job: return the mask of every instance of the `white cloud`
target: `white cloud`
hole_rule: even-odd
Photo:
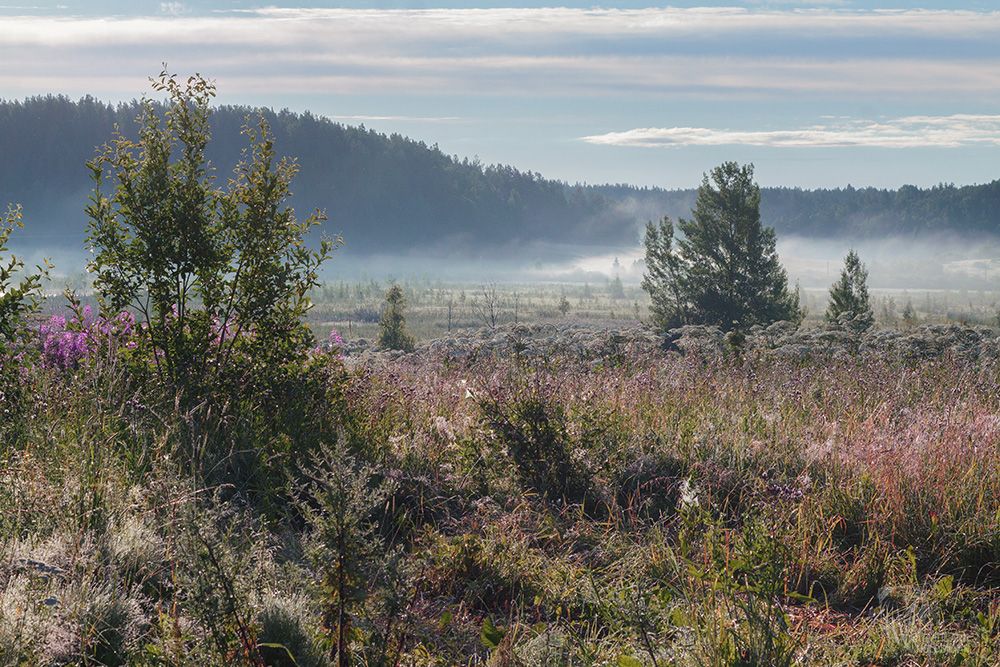
[[[160,8],[160,13],[172,16],[179,16],[186,12],[185,5],[181,2],[161,2],[159,6]]]
[[[601,145],[655,148],[665,147],[737,145],[790,148],[872,147],[887,148],[913,148],[924,147],[951,148],[978,144],[1000,146],[1000,115],[957,114],[945,116],[911,116],[881,121],[854,120],[790,130],[747,131],[693,127],[643,128],[583,137],[584,142]]]
[[[164,2],[161,16],[124,18],[7,17],[0,24],[0,88],[6,95],[58,91],[135,94],[143,89],[146,76],[166,60],[175,71],[202,71],[216,78],[225,94],[389,91],[431,94],[632,96],[661,95],[721,96],[840,95],[862,96],[963,94],[981,99],[1000,96],[1000,12],[943,11],[751,10],[738,8],[652,9],[430,9],[422,10],[284,9],[274,8],[198,16],[185,13],[183,3]],[[979,43],[976,53],[953,55],[946,45],[928,48],[929,39]],[[876,47],[858,49],[857,40],[866,35]],[[745,51],[730,52],[728,44],[739,42]],[[905,46],[895,54],[886,39]],[[826,39],[825,49],[814,48],[814,40]]]
[[[336,120],[358,121],[365,122],[376,121],[421,122],[436,123],[461,121],[461,117],[448,116],[434,117],[397,115],[331,115],[330,118]]]
[[[612,34],[709,35],[722,33],[777,32],[800,34],[803,30],[815,33],[862,35],[884,35],[892,33],[975,35],[996,32],[1000,26],[1000,12],[982,12],[966,10],[854,10],[815,8],[790,10],[719,7],[623,9],[550,7],[544,8],[432,9],[408,10],[304,8],[283,8],[272,7],[238,12],[266,19],[344,27],[353,30],[400,30],[418,36],[426,32],[478,34],[488,36],[540,33],[548,36],[579,34],[608,35]]]
[[[766,6],[764,7],[795,5],[800,6],[823,7],[848,7],[853,4],[852,0],[744,0],[744,4],[755,6]]]
[[[190,41],[186,36],[212,33],[219,44],[261,41],[271,44],[302,44],[302,38],[327,38],[313,42],[313,46],[359,44],[390,50],[406,49],[419,44],[457,42],[470,46],[524,44],[523,39],[537,38],[543,43],[582,37],[682,37],[703,38],[722,35],[752,37],[763,34],[791,36],[842,37],[909,35],[956,36],[966,38],[1000,35],[1000,13],[950,10],[905,10],[855,11],[835,9],[753,10],[742,8],[658,8],[627,10],[559,8],[433,9],[420,10],[273,8],[219,12],[212,16],[178,16],[186,12],[183,2],[162,2],[159,9],[173,21],[167,28],[159,18],[73,18],[38,16],[12,17],[0,25],[0,36],[11,44],[93,44],[96,39],[108,37],[137,40],[149,37],[160,39],[171,35],[179,41]],[[371,41],[374,36],[396,36],[395,42]]]

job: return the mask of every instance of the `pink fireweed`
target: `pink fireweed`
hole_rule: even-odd
[[[328,354],[338,359],[343,360],[345,356],[344,352],[345,342],[341,334],[335,329],[331,329],[329,334],[325,343],[320,343],[310,351],[314,355]]]
[[[61,370],[71,370],[76,368],[102,346],[120,347],[131,349],[137,348],[135,319],[131,313],[124,311],[111,318],[93,316],[91,306],[85,306],[68,319],[64,316],[54,315],[47,322],[40,325],[39,332],[42,362],[44,366]]]

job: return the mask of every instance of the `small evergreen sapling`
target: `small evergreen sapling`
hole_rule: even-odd
[[[570,303],[564,294],[562,294],[558,303],[557,308],[560,313],[563,317],[567,316],[571,308],[571,304]]]
[[[911,300],[908,298],[902,313],[903,322],[908,327],[915,325],[918,320],[917,314]]]
[[[405,314],[405,296],[401,287],[394,284],[387,292],[384,306],[380,321],[380,329],[379,344],[382,348],[395,350],[412,351],[415,346],[414,338],[406,331]]]
[[[608,291],[610,298],[617,300],[624,299],[625,295],[624,286],[620,276],[616,274],[609,285]]]
[[[314,587],[321,601],[324,632],[328,643],[331,664],[343,667],[353,664],[351,646],[366,600],[383,579],[382,566],[390,554],[379,530],[378,518],[394,489],[389,482],[379,482],[374,470],[361,464],[341,445],[322,447],[302,470],[303,482],[290,488],[298,510],[304,518],[308,531],[304,543],[304,551],[314,576]]]
[[[844,323],[858,331],[868,330],[874,323],[874,317],[867,286],[868,271],[853,248],[847,255],[838,281],[831,286],[829,294],[829,304],[824,318],[831,323]]]

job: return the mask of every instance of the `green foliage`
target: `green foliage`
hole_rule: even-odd
[[[415,345],[413,337],[407,332],[404,313],[406,304],[404,293],[399,285],[392,285],[386,293],[385,302],[380,320],[380,327],[379,344],[382,348],[395,350],[412,351]]]
[[[256,126],[243,128],[250,144],[226,187],[217,187],[208,158],[210,103],[216,94],[214,84],[197,75],[183,83],[164,71],[154,83],[154,90],[168,94],[169,103],[161,119],[157,106],[146,99],[141,108],[137,141],[120,134],[89,163],[95,186],[87,212],[90,219],[90,244],[95,254],[90,266],[104,309],[113,312],[130,307],[142,314],[150,359],[157,376],[189,406],[206,398],[222,384],[252,394],[258,381],[267,373],[301,357],[311,342],[300,320],[310,306],[308,291],[317,284],[318,268],[329,255],[332,243],[324,241],[316,252],[305,244],[305,234],[324,218],[318,213],[298,223],[291,208],[283,206],[297,166],[287,159],[277,160],[268,125],[261,119]],[[104,183],[111,180],[114,190],[105,193]]]
[[[942,359],[895,363],[868,351],[835,359],[793,361],[748,350],[744,355],[703,359],[656,353],[621,364],[595,364],[565,355],[533,368],[522,360],[489,358],[465,364],[425,359],[334,368],[315,355],[316,366],[340,377],[295,373],[302,392],[280,399],[318,413],[326,402],[310,384],[346,383],[331,396],[352,414],[342,446],[280,452],[304,463],[265,504],[243,477],[210,488],[175,456],[171,443],[180,425],[147,406],[111,355],[65,377],[32,368],[33,415],[0,467],[0,662],[16,664],[321,665],[349,658],[351,665],[632,665],[945,664],[995,665],[1000,645],[997,596],[998,472],[995,463],[997,377],[995,361]],[[315,422],[270,414],[254,424],[267,430],[270,418],[286,423],[290,438],[307,440]],[[278,456],[277,447],[248,460],[257,467]],[[927,455],[912,456],[915,436]]]
[[[761,225],[760,210],[760,189],[753,180],[753,166],[726,162],[705,175],[690,220],[681,219],[677,224],[684,237],[675,240],[672,221],[665,217],[657,227],[649,223],[645,239],[647,272],[642,285],[651,296],[654,319],[661,328],[670,328],[683,324],[712,324],[726,329],[746,329],[756,324],[768,324],[781,320],[797,321],[801,318],[797,295],[790,292],[786,274],[778,259],[774,229]]]
[[[264,583],[263,573],[268,563],[265,538],[249,516],[235,507],[222,502],[223,495],[217,491],[213,500],[204,506],[185,504],[183,521],[179,527],[177,545],[180,552],[180,567],[174,576],[180,594],[189,601],[185,611],[199,621],[200,637],[191,637],[206,649],[214,648],[218,655],[232,655],[243,665],[264,666],[257,640],[259,629],[252,611],[252,599],[256,588]]]
[[[589,511],[597,511],[599,503],[589,473],[573,456],[574,444],[571,439],[567,416],[562,405],[547,395],[546,380],[539,375],[525,380],[514,379],[513,386],[504,387],[495,393],[478,396],[478,402],[484,422],[513,460],[522,484],[528,489],[554,502],[582,503]]]
[[[379,531],[378,519],[392,490],[392,484],[378,481],[373,470],[361,464],[342,446],[321,448],[302,471],[303,479],[289,490],[297,497],[295,506],[305,519],[307,530],[304,542],[305,555],[312,568],[322,608],[322,625],[330,650],[330,659],[341,667],[352,664],[352,641],[360,628],[363,607],[370,594],[384,582],[386,572],[384,566],[391,559],[389,550]],[[390,639],[385,634],[381,638],[384,649]],[[370,635],[378,633],[369,628]]]
[[[29,315],[36,311],[41,299],[41,282],[47,275],[48,265],[38,267],[31,273],[24,273],[24,262],[8,250],[9,240],[14,230],[23,227],[21,207],[11,206],[0,219],[0,441],[16,439],[21,426],[27,399],[19,360],[27,351],[20,340],[24,332],[24,326]]]
[[[27,316],[37,308],[40,297],[41,280],[47,275],[47,267],[38,267],[34,273],[23,273],[25,263],[15,255],[9,253],[8,243],[14,230],[23,227],[21,207],[11,206],[0,219],[0,358],[9,353],[14,339]]]
[[[918,320],[918,316],[911,300],[908,298],[902,313],[903,323],[908,327],[914,326]]]
[[[696,663],[708,667],[752,667],[762,665],[791,667],[796,661],[800,645],[791,634],[789,620],[781,604],[786,596],[785,572],[789,558],[787,548],[773,534],[774,527],[760,518],[749,521],[739,532],[730,531],[696,506],[689,506],[685,513],[685,527],[681,537],[681,561],[685,570],[686,598],[692,605],[688,618],[694,629]],[[685,534],[693,535],[702,534],[700,552],[685,554]]]
[[[609,295],[612,299],[624,299],[625,295],[624,286],[620,277],[617,273],[609,285],[608,291]]]
[[[566,317],[571,309],[571,305],[567,298],[566,298],[565,294],[561,294],[557,309],[562,316]]]
[[[829,291],[829,304],[824,317],[830,323],[844,323],[858,331],[863,331],[874,325],[874,315],[871,305],[867,285],[868,271],[853,248],[847,255],[838,281],[833,284]],[[912,320],[912,306],[908,300],[903,316],[906,321]]]
[[[649,294],[651,301],[650,309],[654,323],[664,331],[689,322],[688,305],[682,281],[682,259],[675,249],[674,226],[670,218],[664,217],[659,224],[647,223],[644,240],[646,273],[643,278],[642,287]]]
[[[505,635],[504,631],[496,627],[490,618],[486,617],[483,622],[480,634],[480,640],[484,647],[491,650],[498,648],[503,640]]]
[[[306,596],[289,599],[275,596],[265,600],[257,617],[257,621],[260,628],[258,644],[261,656],[269,667],[323,667],[328,664],[317,637],[312,606]]]

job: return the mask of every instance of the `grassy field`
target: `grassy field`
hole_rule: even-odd
[[[187,410],[135,373],[127,344],[94,346],[71,364],[36,362],[19,368],[20,412],[12,413],[8,384],[0,458],[0,664],[287,665],[796,665],[997,665],[1000,649],[1000,359],[951,357],[906,361],[871,352],[791,361],[760,351],[746,355],[654,353],[593,360],[489,358],[463,363],[419,359],[343,366],[336,352],[313,352],[291,383],[255,393],[252,412],[230,408],[221,418],[197,405]],[[560,318],[546,310],[566,295],[576,316],[607,322],[619,301],[555,286],[518,290],[518,318]],[[409,287],[413,328],[423,337],[433,335],[449,298],[461,299],[461,288]],[[377,306],[382,284],[353,300],[320,299],[320,317],[343,329],[337,308]]]
[[[401,282],[407,298],[407,323],[416,340],[427,340],[444,336],[457,330],[490,327],[497,324],[577,321],[610,328],[633,325],[649,319],[647,294],[637,285],[604,281],[599,284],[560,283],[514,284],[510,283],[450,284],[427,281]],[[1000,312],[1000,291],[952,290],[886,290],[872,289],[872,303],[879,326],[906,328],[929,323],[957,323],[996,326]],[[350,283],[341,281],[327,284],[313,295],[316,306],[310,315],[310,323],[321,337],[336,328],[345,338],[377,338],[379,317],[389,283],[375,281]],[[820,324],[826,305],[826,289],[803,289],[799,294],[807,312],[805,326]],[[908,321],[904,316],[908,302],[913,308],[913,317]],[[559,309],[564,298],[566,311]]]
[[[418,341],[425,341],[462,331],[516,323],[524,324],[578,322],[601,328],[619,328],[649,321],[649,298],[639,285],[604,279],[593,283],[512,283],[508,282],[456,283],[422,279],[400,281],[407,300],[406,317],[409,330]],[[997,326],[1000,315],[1000,290],[971,290],[882,289],[872,288],[871,296],[877,324],[884,327],[905,329],[924,324],[952,323]],[[334,328],[347,340],[362,338],[377,340],[379,320],[388,288],[395,283],[385,280],[349,281],[339,280],[325,283],[311,294],[315,307],[309,312],[308,323],[321,339]],[[64,288],[75,289],[84,302],[94,305],[85,275],[73,279],[57,278],[49,284],[46,311],[50,314],[64,310],[65,300],[60,296]],[[814,326],[822,322],[828,294],[825,288],[800,289],[800,300],[806,311],[805,326]],[[912,306],[913,318],[908,321],[904,316],[908,302]],[[559,310],[565,298],[565,310]]]

